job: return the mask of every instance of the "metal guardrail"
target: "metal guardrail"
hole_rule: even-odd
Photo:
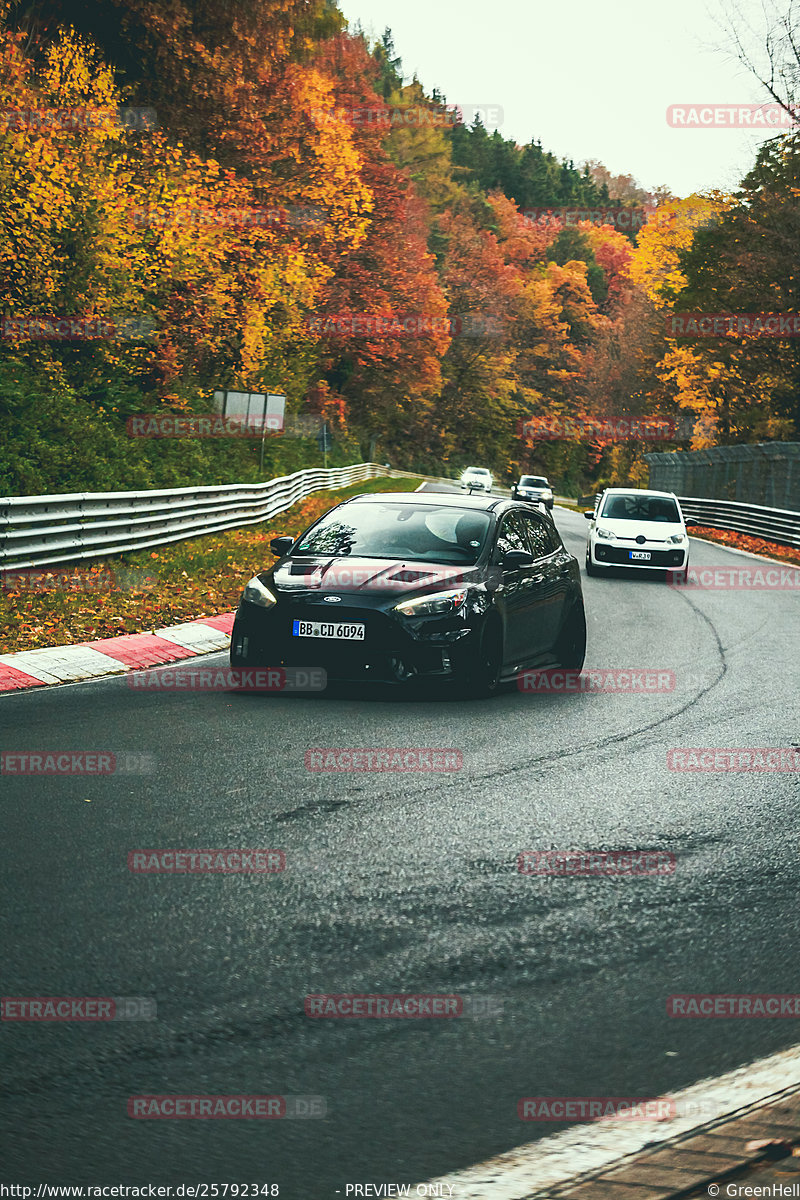
[[[725,529],[767,539],[780,544],[800,548],[800,512],[766,507],[733,501],[678,496],[679,501],[685,516],[693,519],[701,525],[717,529]]]
[[[371,478],[411,476],[427,481],[437,478],[364,462],[347,468],[308,469],[257,484],[229,485],[129,492],[73,493],[0,499],[0,569],[40,566],[119,554],[267,521],[315,491],[342,488]],[[703,525],[745,533],[800,548],[800,513],[725,500],[679,497],[684,513]]]
[[[408,474],[372,463],[363,463],[348,467],[327,469],[308,469],[257,484],[219,485],[196,488],[100,493],[73,493],[0,499],[0,569],[48,565],[139,550],[269,520],[315,491],[341,488],[378,476]]]

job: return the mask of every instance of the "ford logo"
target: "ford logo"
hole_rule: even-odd
[[[329,603],[336,603],[341,602],[341,597],[337,595],[326,595],[324,598],[324,602]]]

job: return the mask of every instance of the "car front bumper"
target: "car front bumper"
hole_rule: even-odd
[[[415,678],[456,679],[473,663],[479,647],[482,622],[478,613],[471,619],[454,616],[423,618],[401,621],[375,607],[341,604],[335,610],[336,622],[357,622],[365,624],[365,638],[359,641],[293,636],[292,631],[293,620],[331,620],[333,611],[323,604],[283,599],[274,608],[267,610],[242,599],[238,608],[231,637],[231,660],[234,665],[253,666],[323,668],[330,679],[361,682],[403,683]]]
[[[622,546],[617,543],[604,542],[597,540],[590,544],[590,557],[593,565],[600,567],[622,567],[640,570],[680,570],[685,566],[688,555],[688,548],[679,546],[669,549],[659,549],[645,545],[641,547],[641,551],[650,554],[650,560],[631,559],[629,553],[638,551],[640,547]]]

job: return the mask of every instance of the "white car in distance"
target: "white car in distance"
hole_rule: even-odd
[[[491,473],[488,469],[470,466],[463,471],[460,477],[460,486],[462,490],[481,491],[491,494],[493,483],[493,478]]]
[[[689,545],[687,526],[695,523],[683,517],[678,499],[673,493],[627,488],[610,488],[603,492],[594,511],[587,511],[583,514],[590,522],[586,552],[586,570],[588,575],[596,576],[613,567],[635,568],[639,570],[682,571],[688,567]]]

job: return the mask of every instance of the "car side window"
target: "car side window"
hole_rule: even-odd
[[[536,560],[550,555],[561,548],[561,540],[555,529],[550,527],[543,519],[538,518],[531,514],[520,514],[527,536],[528,548]]]
[[[508,550],[529,550],[524,530],[518,513],[509,513],[502,520],[496,542],[495,561],[500,561]]]

